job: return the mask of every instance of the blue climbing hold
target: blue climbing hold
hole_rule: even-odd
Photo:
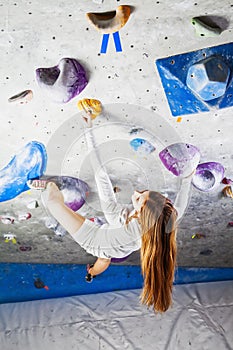
[[[11,160],[5,167],[0,170],[0,202],[6,201],[14,198],[21,193],[29,189],[27,185],[27,181],[31,179],[35,179],[41,176],[45,171],[47,163],[47,155],[45,147],[42,143],[35,141],[31,141],[22,148]]]
[[[230,70],[226,63],[220,58],[215,56],[211,56],[208,59],[202,60],[192,65],[188,70],[186,81],[187,86],[200,98],[205,101],[209,101],[220,97],[224,95],[226,91],[228,81],[230,74]]]
[[[133,149],[136,152],[142,154],[148,154],[154,151],[155,149],[155,148],[151,143],[144,139],[140,138],[136,138],[130,141],[130,145]]]
[[[211,111],[213,107],[217,109],[220,109],[233,106],[233,80],[231,76],[232,75],[233,57],[233,43],[229,43],[221,45],[209,47],[194,51],[163,58],[156,60],[156,64],[172,115],[176,117],[178,116],[196,113]],[[196,89],[192,88],[192,84],[187,81],[187,77],[190,73],[190,80],[195,78],[191,76],[190,67],[194,66],[198,68],[195,64],[199,64],[202,60],[206,60],[205,63],[208,71],[207,76],[211,86],[211,92],[207,92],[207,100],[206,96],[198,95]],[[218,77],[214,77],[218,83],[217,86],[213,86],[212,81],[212,77],[218,73]],[[216,65],[217,58],[221,61],[220,66]],[[198,84],[198,71],[197,73],[197,82]],[[216,56],[216,61],[212,59]],[[230,75],[229,70],[231,70]]]

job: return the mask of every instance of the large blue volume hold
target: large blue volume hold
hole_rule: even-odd
[[[31,141],[22,148],[11,160],[5,167],[0,170],[0,202],[6,201],[14,198],[21,193],[29,189],[27,185],[27,181],[31,179],[35,179],[41,176],[45,172],[47,163],[47,155],[45,147],[42,143],[35,141]]]
[[[156,60],[156,64],[171,112],[173,116],[177,116],[210,111],[214,107],[220,109],[233,106],[233,88],[232,71],[229,77],[225,93],[218,97],[207,101],[201,98],[187,86],[187,78],[189,69],[200,61],[205,60],[211,57],[217,57],[229,68],[233,67],[233,43],[230,43],[202,49],[195,51],[159,59]]]

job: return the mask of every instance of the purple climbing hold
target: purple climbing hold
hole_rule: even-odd
[[[224,168],[220,163],[216,162],[206,162],[208,163],[203,163],[198,165],[195,173],[193,177],[192,182],[195,187],[201,191],[206,192],[214,190],[221,182],[224,176]]]
[[[228,178],[224,177],[222,180],[222,183],[228,185],[233,184],[233,180],[232,180]]]
[[[50,97],[54,102],[61,103],[66,103],[76,96],[81,93],[86,86],[88,82],[85,71],[83,67],[76,59],[68,58],[64,58],[59,61],[58,65],[48,68],[40,68],[36,69],[36,77],[39,85]]]
[[[81,179],[69,176],[56,176],[44,175],[39,179],[54,182],[62,192],[64,197],[65,204],[71,209],[74,211],[76,211],[81,208],[84,204],[89,192],[89,187],[87,183]]]
[[[19,247],[20,251],[27,252],[32,250],[32,247],[30,246],[23,245]]]
[[[190,144],[184,143],[176,143],[171,145],[170,145],[159,153],[159,157],[166,168],[176,176],[180,176],[184,177],[190,175],[195,169],[200,159],[200,153],[198,148]]]

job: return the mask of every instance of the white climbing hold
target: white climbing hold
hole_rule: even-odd
[[[8,99],[8,102],[13,102],[18,101],[22,104],[27,103],[33,98],[33,94],[32,90],[27,90],[23,91],[13,96]]]
[[[14,222],[15,218],[10,216],[0,216],[0,219],[3,224],[7,224],[7,225],[15,223]]]
[[[6,244],[7,243],[10,241],[13,241],[11,242],[15,244],[17,243],[16,239],[16,235],[9,233],[5,234],[3,236],[5,240]]]
[[[34,200],[32,201],[27,204],[27,208],[30,209],[34,209],[38,207],[39,207],[38,201]]]
[[[192,18],[191,22],[195,29],[196,33],[197,36],[206,37],[215,37],[220,35],[222,31],[223,30],[219,27],[218,26],[214,27],[211,26],[206,23],[201,19],[199,17],[196,17]]]
[[[25,221],[31,218],[31,214],[29,212],[27,213],[19,214],[18,217],[18,221]]]
[[[105,1],[103,0],[93,0],[94,3],[99,4],[101,4]]]

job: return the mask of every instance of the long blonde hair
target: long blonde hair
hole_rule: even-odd
[[[176,263],[176,255],[177,251],[176,242],[176,225],[177,213],[170,200],[166,198],[157,192],[151,191],[149,193],[149,197],[142,208],[140,215],[140,222],[142,231],[141,264],[142,272],[144,279],[144,284],[141,296],[141,301],[142,303],[153,307],[154,311],[160,312],[164,312],[172,305],[172,288]]]

